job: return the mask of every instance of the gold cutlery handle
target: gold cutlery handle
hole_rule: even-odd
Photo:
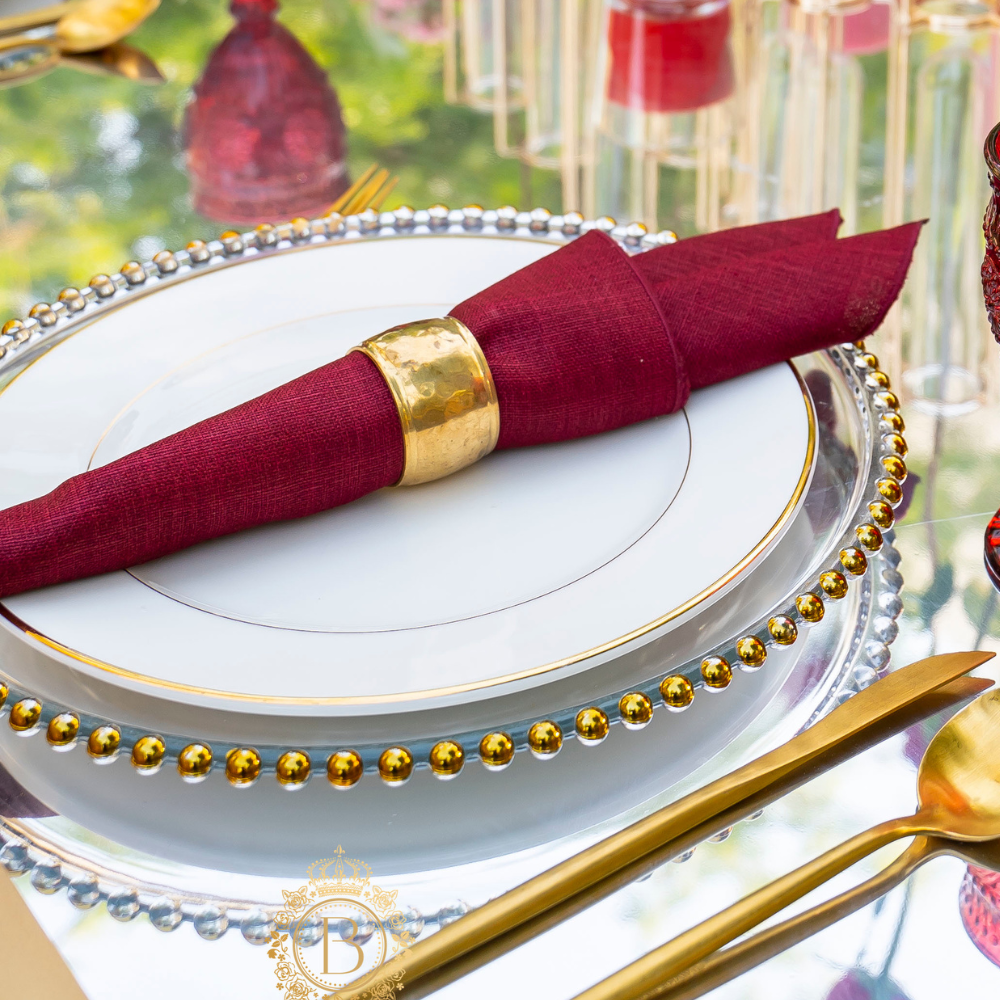
[[[648,953],[628,966],[577,996],[576,1000],[650,1000],[657,995],[658,985],[679,973],[736,938],[866,856],[899,838],[925,832],[926,828],[919,816],[888,821],[854,837],[787,875],[768,884],[719,913]]]
[[[651,984],[647,995],[658,1000],[694,1000],[743,974],[867,905],[892,890],[928,861],[949,852],[947,843],[934,838],[918,837],[897,859],[876,875],[858,886],[732,946],[716,952],[678,975],[655,987]]]
[[[482,906],[409,949],[405,961],[393,959],[340,992],[337,1000],[359,1000],[367,993],[374,995],[390,983],[410,989],[417,981],[540,916],[641,860],[703,823],[791,775],[808,775],[811,765],[833,750],[861,737],[872,726],[918,702],[922,698],[992,658],[993,653],[980,651],[932,656],[895,671],[858,694],[786,744],[597,843]]]
[[[63,16],[69,13],[78,5],[77,0],[71,0],[40,9],[19,14],[0,17],[0,36],[22,32],[49,25],[53,25]]]

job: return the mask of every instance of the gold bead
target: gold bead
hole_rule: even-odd
[[[796,641],[798,634],[798,630],[793,620],[786,616],[780,615],[771,618],[768,623],[768,630],[771,636],[778,645],[791,645]]]
[[[880,479],[877,484],[877,488],[879,492],[890,504],[897,505],[902,501],[902,491],[900,485],[895,480],[889,479]]]
[[[236,787],[248,787],[258,780],[261,770],[261,759],[259,753],[253,748],[233,748],[227,752],[225,767],[226,776],[230,783]]]
[[[223,246],[224,252],[228,255],[233,255],[242,253],[244,249],[244,245],[242,237],[239,232],[232,230],[227,230],[220,235],[219,239]]]
[[[309,776],[312,772],[312,762],[305,750],[286,750],[279,758],[275,769],[278,779],[278,784],[283,785],[287,788],[300,788],[309,780]]]
[[[563,743],[563,736],[560,727],[554,722],[550,720],[537,722],[530,727],[528,734],[528,741],[529,749],[533,755],[539,758],[551,757],[558,753]]]
[[[364,768],[362,759],[356,751],[347,749],[334,752],[329,758],[327,764],[327,776],[330,783],[336,788],[340,789],[352,787],[360,781],[363,775]]]
[[[38,303],[31,308],[29,312],[29,317],[35,319],[44,327],[53,326],[57,321],[58,317],[52,309],[51,305],[47,303]]]
[[[795,602],[798,612],[804,620],[810,623],[817,623],[824,617],[825,611],[823,601],[816,595],[810,592],[797,595]]]
[[[490,770],[498,771],[504,769],[513,761],[515,750],[513,742],[508,734],[499,731],[485,735],[479,743],[479,754],[482,761]]]
[[[846,596],[848,592],[848,584],[846,578],[839,571],[826,571],[820,575],[819,580],[820,586],[827,597],[835,600],[840,599]]]
[[[860,575],[864,574],[867,568],[867,558],[862,551],[854,547],[848,547],[840,552],[840,559],[842,564],[847,571],[853,575]]]
[[[595,745],[603,741],[609,733],[610,725],[607,714],[598,707],[590,707],[581,710],[576,716],[575,725],[576,733],[585,745]]]
[[[78,717],[71,713],[60,713],[52,718],[47,726],[46,737],[49,744],[57,748],[65,748],[70,746],[77,740],[80,725]]]
[[[890,385],[890,381],[887,375],[881,371],[876,369],[870,372],[866,377],[865,382],[870,388],[877,389],[888,389]]]
[[[185,247],[193,263],[202,263],[210,259],[211,253],[205,241],[199,239],[191,241]]]
[[[705,683],[705,687],[710,691],[722,691],[732,683],[733,677],[733,668],[729,665],[729,661],[723,656],[710,656],[701,661],[701,678]]]
[[[767,650],[764,645],[755,635],[745,635],[742,639],[738,639],[736,643],[736,652],[745,667],[755,670],[762,665],[767,658]]]
[[[893,432],[884,435],[882,440],[884,444],[893,454],[902,458],[906,456],[908,449],[905,440],[900,434]]]
[[[868,508],[873,520],[880,528],[887,529],[893,525],[894,521],[894,514],[891,506],[885,502],[879,501],[875,501],[869,504]]]
[[[173,252],[169,250],[162,250],[153,256],[152,260],[161,274],[169,274],[175,272],[178,268],[178,264],[175,256]]]
[[[151,735],[146,735],[137,740],[133,747],[131,755],[131,763],[138,770],[145,773],[150,773],[159,769],[166,754],[166,746],[164,742],[159,736]]]
[[[7,698],[9,695],[9,689],[6,683],[0,682],[0,708],[2,708],[5,703]]]
[[[631,692],[624,695],[619,702],[619,711],[622,723],[629,729],[636,730],[643,728],[651,721],[653,713],[653,706],[651,700],[644,694],[640,692]]]
[[[455,777],[462,771],[465,761],[465,755],[463,747],[459,743],[449,740],[445,740],[436,744],[431,750],[429,756],[429,762],[432,772],[439,778],[443,780],[449,780]]]
[[[254,230],[258,244],[262,246],[271,246],[277,243],[278,241],[274,226],[268,223],[263,223],[256,226]]]
[[[864,352],[858,356],[857,362],[859,362],[869,369],[876,370],[879,368],[879,362],[877,357],[873,354],[869,352]]]
[[[882,548],[883,542],[882,535],[878,528],[871,524],[861,524],[856,527],[856,534],[862,546],[870,551],[877,551]]]
[[[120,272],[130,285],[138,285],[144,283],[147,277],[144,267],[138,261],[129,261],[121,267]]]
[[[211,771],[213,760],[213,754],[210,746],[199,743],[194,743],[185,747],[178,755],[177,767],[180,774],[186,781],[193,782],[204,780]]]
[[[116,287],[107,274],[100,273],[92,277],[89,282],[89,286],[94,289],[99,298],[107,298],[115,295]]]
[[[10,728],[19,733],[27,733],[33,731],[39,724],[42,711],[42,704],[36,699],[29,697],[20,700],[11,707],[9,721]]]
[[[12,319],[5,322],[0,332],[4,335],[12,337],[14,343],[18,344],[22,343],[29,338],[30,332],[25,327],[24,322],[18,319]]]
[[[109,761],[115,758],[120,747],[121,739],[120,731],[113,725],[103,725],[94,729],[89,736],[87,746],[88,754],[95,759],[103,761]]]
[[[64,289],[59,293],[58,300],[64,304],[70,312],[77,312],[83,309],[86,304],[86,300],[77,288],[69,287]]]
[[[665,678],[659,685],[659,690],[665,706],[669,710],[675,712],[683,711],[690,706],[694,699],[694,689],[689,679],[682,675],[673,675]]]
[[[311,234],[310,221],[302,217],[298,217],[291,220],[290,224],[293,238],[297,240],[303,240],[308,238]]]
[[[892,411],[887,411],[880,416],[880,426],[889,431],[901,433],[905,430],[905,424],[903,418],[898,412]]]
[[[899,410],[900,402],[896,394],[890,391],[880,391],[875,393],[874,401],[877,408],[884,410]]]
[[[904,482],[908,474],[906,464],[898,455],[888,455],[882,457],[881,462],[886,472],[900,483]]]
[[[391,747],[382,752],[378,761],[378,768],[380,776],[385,782],[391,785],[400,785],[408,781],[412,773],[414,761],[411,753],[407,747]]]

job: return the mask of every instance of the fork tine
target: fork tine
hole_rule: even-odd
[[[347,215],[357,214],[363,211],[389,177],[389,171],[383,168],[376,173],[361,190],[357,192],[344,208],[341,213]]]
[[[343,211],[346,206],[366,184],[378,168],[378,163],[373,163],[362,174],[333,204],[329,209],[329,213],[337,212],[343,214],[350,214]]]
[[[399,180],[398,176],[391,178],[385,186],[373,197],[367,208],[377,211],[381,208],[385,201],[396,186]]]

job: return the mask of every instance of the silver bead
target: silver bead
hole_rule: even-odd
[[[882,569],[881,576],[882,581],[889,590],[897,593],[902,589],[903,583],[903,579],[900,573],[896,569]]]
[[[228,929],[228,918],[224,910],[213,904],[206,904],[195,912],[193,920],[194,927],[199,936],[206,940],[213,941],[222,937]]]
[[[322,940],[324,935],[324,925],[322,919],[318,917],[312,917],[299,922],[294,935],[295,941],[302,947],[312,947]],[[329,920],[328,929],[341,938],[345,938],[350,929],[350,925],[346,918]]]
[[[183,915],[179,904],[169,898],[161,897],[151,902],[149,909],[149,920],[155,928],[163,932],[169,932],[174,930],[183,922]]]
[[[878,679],[878,675],[875,669],[865,664],[861,664],[854,668],[853,677],[856,686],[859,691],[863,690],[868,687]]]
[[[425,922],[423,915],[419,910],[411,907],[402,912],[402,920],[398,925],[394,923],[390,929],[392,936],[397,940],[408,937],[410,941],[416,940],[424,930]]]
[[[888,665],[890,658],[890,652],[888,648],[884,643],[877,640],[870,640],[865,645],[865,656],[868,663],[876,670],[881,670]]]
[[[681,864],[690,860],[695,853],[695,848],[691,848],[691,849],[678,855],[672,859],[673,863]]]
[[[40,893],[50,895],[58,891],[62,883],[62,870],[58,859],[47,855],[38,861],[32,871],[30,877],[31,884]]]
[[[585,220],[581,213],[575,211],[567,213],[563,216],[563,220],[562,231],[566,234],[576,234]]]
[[[625,241],[636,246],[648,232],[647,226],[640,222],[633,222],[626,227],[625,232]]]
[[[79,876],[71,881],[67,890],[67,896],[71,904],[79,909],[90,909],[99,903],[101,898],[100,890],[97,878],[91,874]]]
[[[617,224],[616,220],[609,216],[602,216],[595,220],[594,227],[603,232],[610,234],[615,228]]]
[[[275,929],[275,923],[272,917],[263,910],[256,908],[247,912],[242,919],[240,927],[242,935],[247,942],[253,945],[260,946],[266,944]]]
[[[879,596],[878,603],[879,607],[883,614],[891,618],[896,619],[902,614],[903,608],[903,603],[897,593],[885,593]]]
[[[153,258],[153,263],[156,264],[160,274],[164,275],[176,272],[178,268],[178,263],[174,254],[168,250],[164,250],[157,253]]]
[[[356,917],[356,931],[354,935],[354,939],[358,944],[363,945],[367,943],[372,937],[376,930],[376,925],[373,919],[361,910]]]
[[[24,843],[13,838],[0,849],[0,862],[7,871],[14,874],[18,874],[29,870],[33,867],[33,863],[29,855],[27,847]]]
[[[369,233],[373,233],[378,231],[380,227],[380,217],[378,212],[373,209],[369,208],[358,215],[361,231]]]
[[[415,213],[413,207],[404,205],[397,208],[393,213],[396,227],[400,229],[407,229],[413,227]]]
[[[749,815],[747,818],[748,821],[755,821],[761,818],[764,814],[764,810],[760,809]]]
[[[480,205],[469,205],[462,210],[463,220],[463,224],[466,228],[473,229],[481,228],[484,210]]]
[[[429,223],[432,227],[443,227],[447,225],[449,212],[448,207],[442,204],[437,204],[429,207],[427,211],[428,215]]]
[[[677,242],[678,238],[676,233],[671,230],[661,230],[656,235],[657,240],[660,245],[669,245]]]
[[[889,543],[885,532],[882,533],[886,543],[881,551],[881,556],[883,563],[894,569],[897,568],[901,560],[901,555],[897,549]]]
[[[893,618],[886,616],[877,616],[873,624],[873,635],[879,641],[888,645],[894,642],[898,636],[899,628],[897,623]]]
[[[497,209],[497,227],[503,229],[513,229],[516,225],[518,214],[517,210],[512,206],[507,205]]]
[[[728,827],[709,838],[709,841],[715,843],[720,843],[726,841],[731,835],[733,831],[733,827]]]
[[[464,214],[462,209],[453,209],[449,211],[447,218],[450,225],[462,225],[464,222]]]
[[[121,922],[131,921],[140,912],[140,905],[137,893],[134,889],[118,889],[109,896],[107,902],[108,913],[115,919]]]
[[[530,212],[518,212],[515,218],[515,225],[519,228],[526,228],[530,227],[532,221]]]
[[[429,226],[431,220],[428,210],[423,209],[414,211],[413,220],[414,227],[425,226]]]
[[[549,210],[539,207],[532,210],[530,214],[529,228],[534,231],[547,231],[552,214]]]

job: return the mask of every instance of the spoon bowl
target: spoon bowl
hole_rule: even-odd
[[[918,816],[933,815],[930,832],[963,841],[983,841],[1000,837],[1000,691],[991,691],[977,699],[947,722],[930,742],[921,762],[918,773],[918,794],[921,810]]]

